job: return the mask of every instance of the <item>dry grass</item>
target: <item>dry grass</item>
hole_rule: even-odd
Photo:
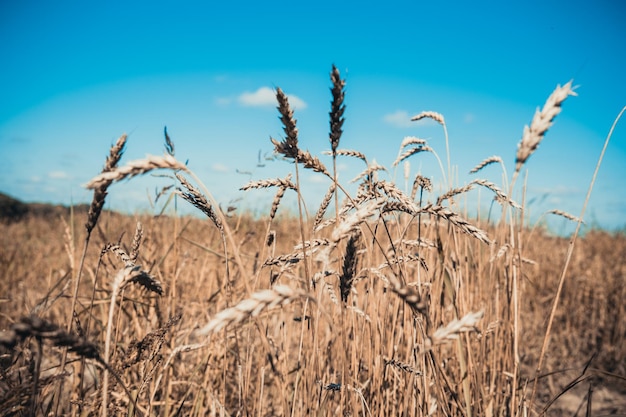
[[[278,153],[290,159],[295,177],[254,181],[244,189],[277,187],[276,198],[267,219],[254,219],[243,213],[227,218],[205,188],[192,185],[181,172],[199,182],[188,167],[174,159],[174,143],[165,130],[166,156],[132,162],[121,168],[111,163],[88,184],[95,190],[93,209],[62,219],[31,216],[0,226],[1,310],[0,415],[110,415],[381,416],[471,415],[509,416],[542,414],[560,415],[571,408],[572,396],[594,413],[626,412],[625,406],[593,397],[595,391],[626,399],[626,325],[624,319],[626,237],[593,230],[573,245],[540,229],[520,227],[524,207],[512,201],[515,181],[499,185],[483,178],[434,194],[431,179],[417,174],[409,196],[388,178],[384,166],[368,163],[364,153],[339,149],[345,106],[344,81],[334,66],[331,72],[330,140],[333,172],[299,146],[296,122],[285,95],[276,90],[286,139],[272,140]],[[178,172],[169,191],[199,209],[208,219],[177,216],[125,216],[101,211],[108,184],[160,167]],[[279,201],[288,189],[301,194],[298,169],[311,169],[325,174],[330,187],[319,205],[293,216],[279,211]],[[509,215],[499,225],[468,217],[452,199],[478,185],[490,189]],[[355,178],[359,190],[352,196],[335,177],[336,158],[362,158],[367,168]],[[529,130],[535,140],[551,125],[569,85],[556,90]],[[400,142],[399,158],[417,158],[426,141],[412,137]],[[520,147],[517,163],[526,159],[535,148],[528,138]],[[415,118],[432,118],[446,128],[442,114],[426,111]],[[497,161],[504,168],[502,157],[491,157],[476,166],[474,173]],[[571,249],[567,280],[562,280],[564,260]],[[552,330],[545,330],[551,310],[555,312]],[[119,140],[110,154],[122,156]],[[555,291],[563,284],[555,310]],[[84,241],[83,255],[73,248]],[[553,212],[577,222],[576,216]],[[304,212],[317,213],[310,220]],[[88,219],[84,229],[75,227]],[[536,397],[530,394],[536,381]]]

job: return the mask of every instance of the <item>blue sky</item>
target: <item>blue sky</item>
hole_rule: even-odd
[[[340,148],[356,149],[390,169],[404,136],[424,137],[446,163],[442,128],[432,123],[410,123],[408,118],[425,110],[440,112],[446,119],[457,186],[473,179],[466,173],[487,156],[500,155],[512,173],[516,149],[524,127],[556,86],[574,79],[579,97],[570,97],[542,144],[526,165],[528,208],[532,218],[553,207],[579,215],[602,144],[614,119],[626,102],[625,59],[626,5],[616,1],[432,2],[408,1],[372,2],[131,2],[25,1],[0,4],[0,84],[3,98],[0,102],[0,190],[22,200],[67,204],[91,201],[91,194],[81,186],[100,171],[111,144],[124,132],[129,134],[128,148],[122,162],[163,152],[163,126],[167,126],[176,147],[176,156],[188,164],[223,205],[234,199],[243,207],[262,207],[264,192],[242,193],[236,190],[250,180],[284,176],[293,170],[286,162],[270,159],[273,149],[268,137],[283,137],[270,91],[279,86],[289,95],[296,110],[301,146],[331,165],[322,153],[328,145],[329,71],[334,62],[346,80],[346,120]],[[623,179],[626,175],[626,129],[623,121],[616,129],[584,219],[604,227],[623,227],[626,213]],[[111,187],[108,208],[131,211],[147,209],[157,186],[169,184],[168,179],[147,177]],[[422,154],[410,158],[412,174],[419,172],[440,182],[441,173],[432,155]],[[302,179],[312,212],[328,186],[316,174]],[[345,183],[363,168],[354,161],[342,160],[340,177]],[[478,175],[502,185],[501,171],[491,166]],[[403,185],[402,170],[388,174]],[[476,192],[467,201],[477,201]]]

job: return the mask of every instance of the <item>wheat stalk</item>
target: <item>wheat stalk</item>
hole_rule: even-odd
[[[297,190],[297,187],[291,181],[291,173],[285,179],[277,178],[262,180],[252,181],[240,188],[240,190],[245,191],[252,189],[275,187],[287,188]]]
[[[143,230],[141,222],[137,221],[135,233],[131,244],[131,248],[129,257],[132,264],[136,263],[138,255],[139,255],[139,251],[143,237]]]
[[[504,203],[508,203],[513,207],[517,209],[521,209],[521,205],[516,202],[512,200],[498,187],[493,183],[483,179],[475,179],[469,184],[477,184],[489,189],[495,193],[498,201]]]
[[[340,219],[340,222],[332,233],[331,238],[332,243],[335,244],[345,237],[358,230],[359,225],[375,214],[385,205],[385,199],[374,199],[365,202],[358,207],[356,211]]]
[[[568,81],[562,88],[559,84],[549,97],[541,110],[537,109],[529,127],[525,126],[521,141],[518,145],[515,173],[518,173],[523,165],[534,151],[536,150],[548,129],[552,126],[554,118],[560,113],[562,104],[568,96],[577,96],[572,87],[572,81]]]
[[[167,127],[164,127],[164,131],[165,149],[166,154],[167,154],[173,157],[175,156],[175,148],[173,142],[172,142],[167,130]]]
[[[422,189],[422,193],[425,190],[429,192],[432,191],[432,182],[430,179],[418,174],[415,178],[413,182],[411,193],[411,200],[414,200],[416,196],[418,188]]]
[[[140,266],[132,265],[127,265],[126,267],[118,271],[113,283],[106,330],[104,359],[107,363],[110,359],[110,344],[111,340],[115,305],[117,297],[126,286],[131,283],[136,283],[142,286],[149,291],[162,295],[163,291],[161,283],[149,274],[142,270]],[[108,399],[108,368],[105,368],[103,375],[102,394],[102,416],[107,417]]]
[[[412,116],[411,121],[418,121],[427,118],[431,119],[435,121],[441,125],[444,131],[448,171],[446,176],[445,172],[442,167],[442,172],[445,177],[449,187],[451,186],[451,170],[450,151],[447,128],[443,115],[439,113],[432,111],[424,111],[413,117]],[[442,166],[441,162],[436,152],[431,151],[437,158],[439,162],[440,166]],[[447,181],[450,180],[450,183]]]
[[[145,159],[141,159],[129,162],[127,165],[110,170],[112,171],[103,172],[89,181],[85,186],[88,189],[95,189],[116,182],[152,171],[156,169],[172,169],[170,170],[189,172],[188,168],[169,154],[162,156],[156,156],[148,155]]]
[[[341,298],[344,303],[346,303],[356,275],[358,259],[357,254],[358,246],[360,237],[360,233],[358,231],[351,234],[346,246],[346,251],[342,266],[342,271],[339,277]]]
[[[199,336],[205,336],[211,333],[219,331],[227,326],[238,324],[244,321],[248,318],[257,316],[262,312],[276,306],[287,304],[297,299],[304,298],[315,300],[304,291],[294,289],[284,285],[276,285],[271,289],[263,290],[252,294],[251,297],[242,301],[235,306],[224,310],[216,314],[212,320],[195,333]]]
[[[471,183],[464,186],[456,188],[454,188],[441,195],[437,198],[437,205],[441,205],[444,201],[449,199],[457,195],[470,191],[473,187],[472,183]]]
[[[89,210],[87,222],[85,226],[89,234],[93,230],[101,213],[107,193],[107,189],[111,182],[106,182],[94,188],[94,195]],[[123,154],[128,135],[122,134],[111,148],[109,155],[106,160],[101,173],[107,173],[115,170]]]
[[[313,228],[314,230],[319,226],[322,221],[327,209],[331,202],[332,198],[335,194],[336,186],[334,182],[333,182],[324,196],[315,216],[313,224]]]
[[[439,328],[426,340],[426,346],[429,347],[441,344],[451,340],[458,339],[460,334],[465,332],[476,331],[476,325],[478,322],[484,315],[484,311],[480,311],[476,312],[471,312],[467,314],[460,319],[455,319],[446,325]]]
[[[384,166],[380,165],[375,161],[373,161],[367,166],[368,167],[349,182],[351,183],[355,183],[357,182],[363,178],[367,177],[368,178],[372,178],[372,174],[373,174],[378,171],[387,171],[387,170]]]
[[[547,212],[550,214],[554,214],[563,217],[567,219],[578,223],[579,222],[583,224],[585,224],[585,222],[578,217],[564,211],[556,209],[554,209]]]
[[[424,212],[436,215],[446,220],[452,224],[458,227],[467,234],[472,236],[481,241],[488,244],[491,242],[486,233],[482,230],[474,226],[461,217],[461,216],[445,207],[431,204],[428,204],[418,210],[420,212]]]
[[[376,187],[384,192],[388,197],[393,198],[397,200],[402,204],[409,206],[415,206],[412,200],[394,184],[383,180],[376,183]]]
[[[495,163],[499,163],[503,166],[503,162],[501,157],[497,156],[493,156],[489,157],[482,161],[468,172],[471,173],[476,173],[485,167],[491,164]]]
[[[67,332],[57,325],[39,317],[35,316],[26,316],[21,318],[6,331],[0,332],[0,344],[8,349],[12,349],[19,343],[29,337],[33,337],[43,340],[49,340],[54,346],[65,347],[82,357],[92,359],[101,360],[97,346],[74,334]]]
[[[359,159],[363,161],[367,164],[367,159],[365,155],[361,152],[354,150],[343,149],[339,149],[335,151],[336,155],[337,155],[353,157]],[[326,151],[324,151],[323,154],[330,155],[332,155],[332,152]]]
[[[399,369],[403,371],[408,373],[412,373],[416,375],[422,375],[422,372],[413,367],[409,365],[399,361],[392,358],[393,359],[384,359],[385,365],[386,366],[391,366]]]
[[[417,146],[419,147],[414,147],[407,150],[403,153],[397,157],[397,159],[393,162],[392,166],[396,166],[401,162],[404,160],[417,153],[424,152],[434,152],[434,150],[428,146]]]
[[[17,344],[30,337],[34,337],[40,343],[44,340],[48,340],[55,346],[65,348],[83,358],[94,360],[104,367],[106,373],[111,372],[125,392],[133,406],[137,409],[137,405],[134,398],[120,377],[102,357],[97,346],[81,337],[66,331],[56,324],[33,315],[22,317],[7,331],[0,332],[0,345],[8,349],[14,349]],[[38,389],[35,382],[34,390]],[[41,357],[36,360],[40,361]],[[38,378],[37,374],[34,378]]]
[[[208,201],[206,197],[196,188],[192,185],[180,174],[176,173],[176,177],[185,188],[187,191],[178,188],[177,193],[184,199],[203,212],[215,225],[219,229],[223,239],[225,234],[224,225],[213,209],[212,205]]]
[[[125,266],[130,267],[134,266],[134,262],[131,257],[131,256],[127,254],[125,250],[118,244],[109,243],[101,250],[102,254],[109,252],[113,253],[123,262]]]
[[[307,250],[311,250],[311,253],[315,253],[322,246],[329,246],[330,242],[326,239],[315,239],[312,241],[305,241],[305,245],[299,244],[294,247],[294,252],[276,257],[270,258],[265,261],[263,265],[265,266],[286,265],[297,263],[304,258],[304,252],[303,248]]]
[[[87,220],[85,224],[86,232],[83,248],[78,270],[76,274],[74,289],[69,314],[67,321],[67,331],[70,332],[72,328],[78,295],[84,263],[86,256],[92,231],[96,225],[103,208],[107,194],[107,190],[112,182],[106,181],[94,187],[94,194],[89,208]],[[100,175],[108,174],[117,169],[117,166],[123,154],[127,139],[127,135],[123,134],[118,139],[115,144],[111,146],[108,156]],[[54,414],[57,415],[63,386],[63,380],[61,380],[57,392],[54,408]],[[67,350],[64,350],[62,355],[60,368],[65,369],[67,357]]]
[[[414,121],[418,121],[427,118],[431,119],[437,122],[442,125],[445,125],[445,123],[443,115],[439,113],[432,111],[424,111],[414,116],[409,120]]]
[[[278,109],[281,116],[280,118],[283,125],[283,130],[285,134],[285,140],[281,142],[276,141],[272,138],[272,142],[274,143],[276,152],[289,158],[296,159],[298,155],[298,130],[296,125],[297,121],[293,118],[293,112],[289,105],[288,98],[280,88],[276,88],[276,97],[279,104]]]
[[[330,132],[329,137],[333,156],[335,156],[342,132],[342,128],[344,121],[343,115],[345,110],[344,99],[344,89],[346,82],[340,78],[340,73],[334,64],[333,64],[330,76],[333,87],[331,89],[332,96],[330,116]]]
[[[418,146],[424,145],[427,143],[426,139],[419,138],[414,136],[405,136],[403,140],[400,145],[400,152],[406,147],[412,145],[420,145]]]

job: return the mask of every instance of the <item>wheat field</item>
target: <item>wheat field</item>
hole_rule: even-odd
[[[410,191],[390,180],[384,168],[359,151],[340,147],[345,106],[345,82],[335,67],[331,70],[330,150],[324,160],[301,148],[295,116],[281,88],[276,89],[279,116],[284,127],[284,138],[272,140],[276,154],[284,159],[285,177],[250,182],[242,188],[251,194],[267,187],[277,192],[268,214],[260,219],[245,212],[225,213],[191,168],[177,160],[173,141],[165,130],[166,155],[121,163],[127,137],[123,135],[111,148],[102,168],[85,186],[94,191],[91,205],[46,215],[28,214],[2,223],[0,262],[0,408],[2,416],[110,416],[501,416],[626,414],[626,239],[624,234],[593,230],[561,238],[525,223],[524,191],[516,181],[569,96],[576,95],[571,82],[556,88],[523,131],[510,178],[502,156],[487,157],[472,170],[475,179],[464,185],[452,184],[445,117],[435,112],[419,113],[413,120],[428,118],[440,124],[446,135],[446,157],[440,173],[410,176],[405,162],[436,151],[423,139],[409,137],[399,141],[399,155],[390,168],[404,165]],[[157,170],[169,176],[163,194],[198,208],[198,216],[136,214],[124,215],[104,210],[110,184]],[[468,191],[479,188],[490,193],[502,214],[498,222],[469,215],[464,206]],[[312,170],[327,178],[328,192],[313,208],[302,200],[301,170]],[[337,181],[336,166],[343,157],[363,161],[353,187]],[[504,173],[502,185],[480,178],[482,168],[496,163]],[[297,213],[280,211],[285,193],[297,196]],[[561,216],[581,226],[579,217],[559,210],[546,214]]]

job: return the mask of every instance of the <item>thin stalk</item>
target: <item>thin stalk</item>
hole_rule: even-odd
[[[542,345],[537,367],[535,373],[535,378],[528,408],[532,408],[536,394],[538,378],[542,370],[545,354],[547,350],[552,327],[557,308],[559,303],[567,272],[571,259],[576,241],[581,228],[585,212],[605,153],[611,137],[618,122],[626,110],[626,106],[624,106],[614,121],[612,126],[607,136],[593,174],[575,231],[569,243],[568,250],[564,266],[562,270],[552,308],[550,314],[547,327]]]

